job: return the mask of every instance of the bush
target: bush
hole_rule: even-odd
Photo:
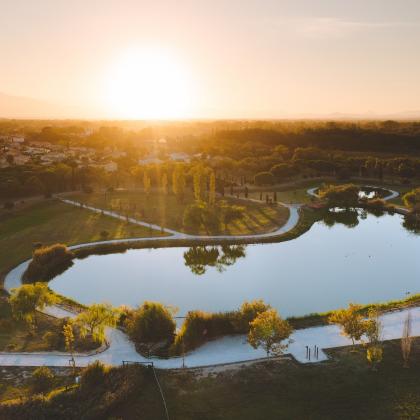
[[[179,332],[176,337],[171,351],[176,354],[180,354],[183,350],[188,351],[197,347],[207,341],[224,335],[249,333],[250,323],[261,313],[271,308],[270,305],[265,304],[262,300],[257,300],[250,302],[244,302],[240,309],[236,311],[213,313],[209,313],[201,311],[192,311],[188,312],[187,316]]]
[[[109,236],[109,232],[106,230],[104,230],[100,232],[100,235],[103,240],[106,240]]]
[[[34,393],[44,393],[48,391],[52,388],[54,380],[54,374],[47,366],[43,366],[38,368],[34,371],[32,375],[31,382],[32,389]]]
[[[171,311],[166,307],[160,303],[156,302],[150,302],[146,301],[142,306],[132,312],[127,318],[125,322],[128,334],[133,341],[138,344],[145,343],[154,343],[172,340],[175,332],[176,324],[173,318]]]
[[[180,354],[183,350],[187,351],[196,348],[208,340],[223,335],[236,333],[235,324],[237,312],[213,313],[209,313],[197,310],[195,311],[189,311],[179,333],[176,337],[172,351],[177,354]]]
[[[237,332],[248,333],[250,328],[250,323],[261,313],[271,309],[270,305],[266,304],[261,300],[255,300],[251,302],[244,302],[241,307],[239,311],[239,315],[236,321],[236,328]]]
[[[275,177],[279,179],[286,178],[288,178],[296,174],[296,170],[294,166],[290,164],[286,163],[281,163],[276,165],[275,165],[270,169],[270,173]]]
[[[56,244],[49,246],[41,247],[34,250],[32,260],[27,269],[23,275],[23,280],[27,282],[32,282],[40,280],[43,281],[47,281],[59,274],[71,266],[74,255],[64,244]]]
[[[99,361],[97,360],[90,364],[82,371],[81,380],[81,388],[92,390],[102,385],[105,379],[106,375],[109,370],[109,368]]]
[[[50,349],[56,349],[59,347],[60,343],[61,340],[60,335],[55,332],[51,331],[47,331],[42,337],[43,341],[47,342],[48,345]]]
[[[318,194],[320,198],[326,200],[330,206],[337,206],[350,207],[357,206],[359,202],[359,187],[353,184],[345,184],[341,185],[331,185],[324,187],[319,190]]]
[[[257,174],[256,174],[254,178],[254,183],[257,185],[269,185],[274,184],[275,180],[275,178],[271,172],[261,172]]]

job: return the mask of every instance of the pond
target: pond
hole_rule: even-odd
[[[107,301],[116,306],[123,305],[135,306],[146,300],[153,300],[178,307],[178,316],[184,316],[188,310],[197,309],[214,312],[236,309],[246,300],[261,299],[278,309],[282,316],[296,316],[339,308],[351,302],[365,303],[404,298],[407,292],[416,293],[420,291],[420,235],[411,232],[403,227],[403,218],[398,215],[373,215],[360,210],[344,211],[336,209],[328,212],[324,219],[315,223],[310,230],[298,238],[287,242],[241,246],[144,249],[132,250],[122,253],[88,257],[82,260],[76,260],[73,266],[50,282],[50,287],[57,292],[85,304]]]

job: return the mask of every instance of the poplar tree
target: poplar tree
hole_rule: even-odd
[[[209,204],[210,206],[214,206],[215,205],[216,197],[216,180],[214,172],[212,171],[210,175],[209,190]]]

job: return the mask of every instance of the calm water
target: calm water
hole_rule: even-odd
[[[364,214],[360,213],[344,217],[344,222],[353,227],[334,222],[344,216],[337,214],[326,219],[329,226],[319,221],[304,235],[292,241],[279,243],[226,248],[170,248],[143,250],[130,250],[125,253],[90,257],[77,261],[70,269],[50,282],[52,289],[85,304],[106,301],[117,306],[123,304],[135,306],[146,300],[155,300],[178,307],[181,316],[191,309],[214,311],[236,309],[243,301],[261,298],[277,309],[284,316],[301,315],[317,311],[324,311],[344,306],[351,302],[364,303],[403,298],[407,292],[415,293],[420,291],[420,236],[409,232],[402,227],[402,217],[387,215],[379,217]]]

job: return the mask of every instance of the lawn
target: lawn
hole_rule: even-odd
[[[101,231],[109,232],[108,238],[118,238],[141,237],[154,235],[161,236],[160,232],[155,231],[102,215],[53,200],[45,200],[19,210],[0,214],[0,280],[8,270],[22,261],[30,257],[32,252],[34,243],[51,244],[60,242],[68,245],[101,240]]]
[[[247,202],[226,197],[226,201],[245,207],[245,213],[242,219],[229,223],[226,227],[222,226],[217,230],[209,232],[202,228],[198,231],[184,228],[183,223],[183,215],[187,206],[193,202],[192,192],[188,192],[182,203],[172,194],[164,194],[158,191],[152,191],[148,194],[138,191],[117,191],[110,193],[76,194],[68,197],[99,208],[108,209],[151,223],[157,224],[161,226],[188,233],[205,235],[210,234],[223,234],[238,235],[262,233],[271,231],[281,226],[287,221],[289,213],[285,207],[269,205],[262,203]]]

